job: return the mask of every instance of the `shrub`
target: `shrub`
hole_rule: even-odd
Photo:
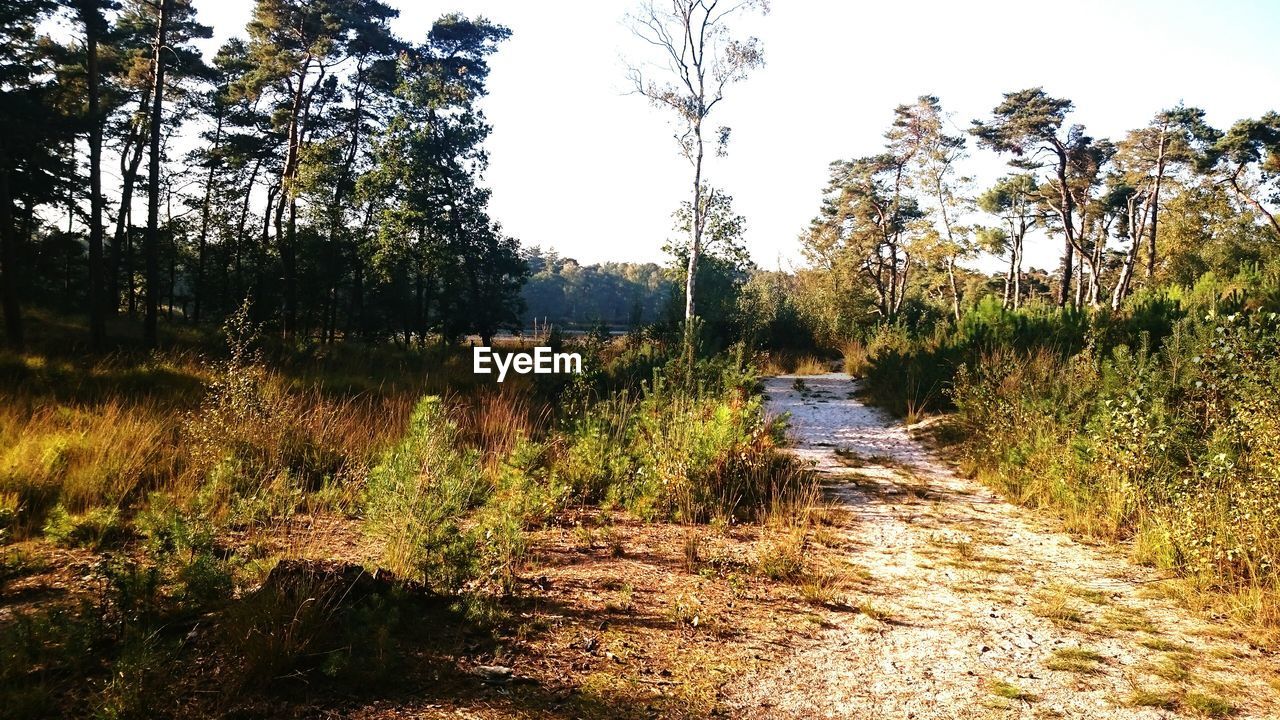
[[[1273,391],[1280,381],[1280,318],[1268,312],[1178,319],[1155,350],[1146,329],[1102,355],[1091,348],[1067,357],[1045,351],[1028,354],[1003,348],[959,369],[952,394],[964,438],[962,449],[968,468],[1021,503],[1052,506],[1064,515],[1071,529],[1110,538],[1135,537],[1141,558],[1174,571],[1205,578],[1222,589],[1247,591],[1256,612],[1263,612],[1276,585],[1280,546],[1280,402]],[[1145,320],[1135,327],[1153,327]]]
[[[382,564],[402,577],[419,580],[443,592],[457,591],[474,573],[471,540],[458,524],[464,513],[480,505],[488,496],[489,487],[481,471],[477,452],[460,450],[456,445],[458,428],[439,396],[429,396],[422,399],[414,411],[404,436],[370,472],[363,499],[367,530],[384,544]]]
[[[98,508],[79,515],[70,515],[63,506],[58,505],[49,514],[44,530],[46,537],[63,546],[97,549],[121,538],[127,532],[116,508]]]

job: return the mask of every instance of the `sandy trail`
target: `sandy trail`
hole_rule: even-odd
[[[765,389],[773,412],[790,412],[794,454],[815,462],[848,520],[840,530],[852,601],[861,611],[823,609],[823,629],[814,640],[799,640],[784,661],[725,687],[731,706],[751,717],[942,718],[1056,717],[1083,718],[1143,718],[1194,717],[1224,711],[1244,718],[1277,718],[1274,657],[1150,592],[1156,573],[1127,562],[1118,549],[1087,546],[1071,539],[1043,514],[1015,507],[940,463],[901,423],[853,399],[849,375],[768,378]],[[1212,705],[1215,698],[1229,703],[1232,709]]]

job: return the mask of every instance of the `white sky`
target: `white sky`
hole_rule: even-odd
[[[763,41],[768,65],[730,91],[709,122],[734,128],[728,158],[712,160],[708,181],[728,191],[748,221],[747,245],[761,267],[789,266],[799,259],[797,236],[816,213],[830,160],[876,152],[895,106],[927,93],[938,95],[959,129],[988,113],[1006,91],[1042,84],[1049,93],[1074,100],[1077,110],[1069,121],[1084,123],[1095,136],[1116,137],[1178,101],[1204,107],[1217,127],[1280,107],[1280,0],[1065,0],[1058,2],[903,0],[875,1],[774,0],[771,14],[739,25]],[[402,11],[393,28],[407,41],[421,40],[436,17],[450,11],[486,16],[514,31],[493,59],[489,95],[483,106],[494,131],[489,142],[493,216],[525,244],[548,246],[583,262],[662,259],[660,247],[671,234],[671,215],[691,181],[666,116],[627,92],[623,58],[642,51],[621,21],[638,0],[535,1],[531,0],[389,0]],[[202,21],[216,29],[208,50],[244,29],[253,0],[194,0]],[[990,152],[973,149],[968,172],[985,185],[1006,169]],[[1027,252],[1032,265],[1050,265],[1057,242]]]

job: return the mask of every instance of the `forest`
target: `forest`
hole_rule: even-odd
[[[0,714],[17,718],[292,717],[1102,717],[1275,717],[1280,699],[1280,110],[1213,125],[1210,110],[1181,101],[1137,111],[1126,133],[1101,138],[1082,124],[1092,111],[1041,86],[1008,90],[977,118],[956,116],[930,88],[892,108],[865,108],[886,121],[873,153],[832,160],[796,240],[795,263],[768,271],[751,258],[747,229],[760,208],[735,201],[714,161],[730,148],[723,101],[765,68],[765,46],[738,24],[770,20],[768,2],[640,2],[622,21],[653,59],[629,58],[618,80],[669,122],[684,202],[655,211],[670,221],[661,259],[581,263],[538,238],[514,238],[495,216],[488,183],[490,66],[514,31],[479,14],[446,13],[411,36],[391,31],[400,11],[381,0],[254,0],[250,22],[210,54],[197,46],[214,35],[192,0],[24,0],[0,4],[0,306]],[[473,346],[579,352],[582,373],[493,379],[472,372]]]

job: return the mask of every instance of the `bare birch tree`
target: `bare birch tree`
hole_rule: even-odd
[[[768,12],[768,0],[668,0],[643,2],[637,12],[628,16],[627,23],[636,36],[655,49],[657,61],[629,64],[628,77],[635,92],[645,97],[656,107],[672,111],[677,117],[677,138],[682,156],[690,162],[693,171],[689,254],[686,272],[685,313],[686,322],[696,316],[696,287],[697,267],[702,254],[708,200],[703,179],[708,116],[723,99],[726,87],[745,78],[751,70],[761,66],[765,60],[758,38],[735,39],[727,22],[734,16],[755,11]],[[715,148],[717,155],[724,155],[730,131],[723,126],[715,129]]]

